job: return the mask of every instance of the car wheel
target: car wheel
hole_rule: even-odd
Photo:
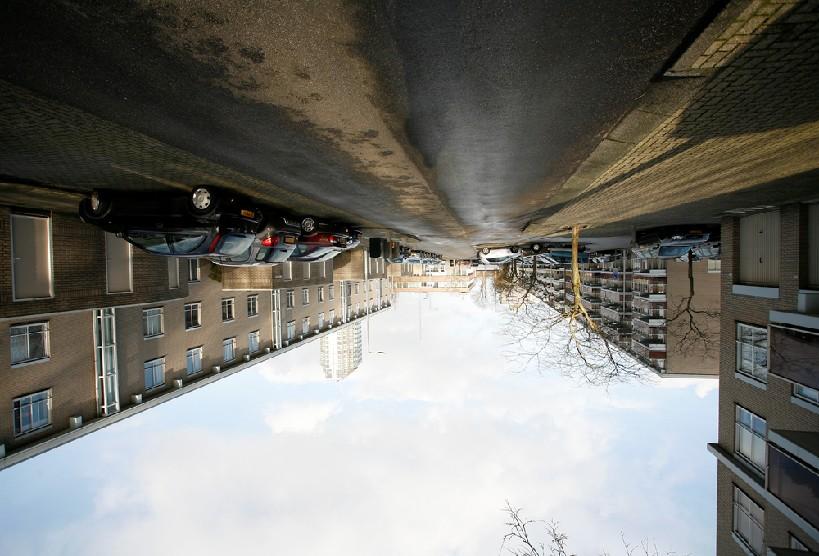
[[[541,250],[541,246],[539,243],[535,243],[531,245],[531,247],[532,251],[536,252],[540,252]]]
[[[90,197],[82,199],[79,206],[79,212],[81,219],[89,221],[99,221],[104,219],[110,214],[112,207],[111,200],[98,191],[94,191]]]
[[[519,248],[517,247],[511,247],[510,250],[511,253],[519,253]]]
[[[209,187],[201,186],[193,189],[188,199],[188,206],[191,213],[197,216],[209,216],[215,212],[217,200],[215,192]]]
[[[383,240],[380,238],[370,238],[369,243],[369,258],[380,258],[382,255]]]
[[[480,252],[485,255],[488,255],[490,252],[491,251],[490,248],[486,247],[483,247]]]
[[[316,228],[316,221],[314,217],[307,216],[302,219],[300,225],[302,232],[308,234],[315,232]]]

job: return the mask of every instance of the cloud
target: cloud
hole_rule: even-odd
[[[339,411],[340,404],[336,402],[312,403],[295,403],[286,403],[273,408],[267,413],[264,419],[266,424],[274,434],[292,433],[299,434],[313,433],[322,427],[324,423]]]

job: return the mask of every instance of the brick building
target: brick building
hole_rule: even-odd
[[[819,205],[791,204],[775,210],[726,217],[722,224],[722,295],[718,443],[708,446],[718,460],[717,486],[717,553],[726,556],[788,554],[790,549],[819,551],[819,335]]]

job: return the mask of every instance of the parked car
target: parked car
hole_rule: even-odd
[[[263,228],[264,216],[260,207],[242,196],[207,185],[194,187],[189,193],[153,194],[129,191],[97,190],[80,202],[78,210],[81,219],[123,238],[139,248],[158,255],[178,257],[238,257],[250,249],[258,234]]]
[[[495,248],[485,247],[478,249],[478,257],[482,263],[492,265],[509,263],[512,260],[521,256],[520,248],[515,246],[509,247],[497,247]]]
[[[225,266],[254,266],[274,264],[287,261],[297,248],[301,234],[301,229],[300,225],[284,217],[279,216],[270,220],[257,235],[255,240],[248,249],[239,255],[227,257],[211,255],[207,257],[214,263]]]
[[[714,227],[690,228],[666,227],[640,232],[637,237],[637,245],[631,249],[633,254],[638,259],[658,258],[663,259],[676,259],[687,262],[690,254],[697,260],[711,258],[719,258],[720,253],[719,230]]]
[[[296,262],[320,262],[329,260],[344,251],[360,246],[361,231],[343,225],[317,222],[313,233],[302,233],[295,249],[290,256],[288,260]]]

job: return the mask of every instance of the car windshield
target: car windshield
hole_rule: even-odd
[[[299,244],[291,256],[291,259],[308,259],[312,260],[317,259],[327,254],[327,253],[335,250],[335,248],[321,245],[311,245]]]
[[[140,247],[150,252],[161,254],[170,254],[170,249],[168,245],[164,234],[133,234],[128,236],[128,239]]]
[[[231,257],[236,257],[247,251],[251,246],[254,240],[254,236],[248,236],[237,234],[225,234],[222,238],[220,243],[216,251],[220,254]]]
[[[659,248],[658,256],[662,258],[675,258],[680,257],[687,254],[690,248],[690,245],[677,245],[673,246],[663,246]]]
[[[207,234],[168,234],[168,242],[171,246],[175,254],[185,254],[190,253],[200,247],[207,237]]]

